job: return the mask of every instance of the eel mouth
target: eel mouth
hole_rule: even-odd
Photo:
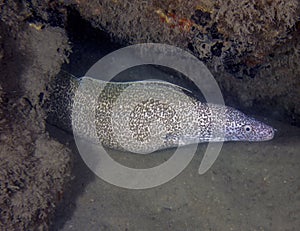
[[[276,133],[277,131],[278,130],[271,127],[270,126],[268,130],[262,139],[262,141],[268,141],[273,139],[275,135],[275,131]]]

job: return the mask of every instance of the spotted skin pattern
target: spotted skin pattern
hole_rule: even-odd
[[[221,105],[202,103],[192,96],[185,94],[182,88],[166,82],[160,81],[142,81],[121,83],[119,82],[105,82],[87,77],[83,77],[79,81],[79,84],[74,84],[75,100],[69,100],[73,103],[71,106],[77,109],[72,111],[73,115],[73,131],[80,136],[88,139],[94,142],[99,142],[104,146],[114,149],[123,150],[139,153],[148,153],[156,150],[202,142],[239,141],[263,141],[273,139],[275,129],[255,119],[250,117],[235,109],[227,106]],[[73,79],[70,81],[78,81]]]
[[[151,124],[154,120],[163,122],[167,128],[167,131],[170,132],[172,131],[172,125],[178,124],[173,120],[176,114],[175,110],[165,103],[158,101],[151,98],[149,100],[143,101],[139,104],[135,106],[130,114],[130,130],[134,132],[133,138],[143,142],[151,136],[151,132],[149,128]]]

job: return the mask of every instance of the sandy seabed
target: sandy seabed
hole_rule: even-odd
[[[247,142],[229,142],[224,144],[219,157],[210,170],[202,176],[197,173],[206,145],[200,144],[197,152],[190,164],[181,174],[166,184],[154,188],[142,190],[132,190],[120,188],[110,184],[97,177],[84,163],[76,149],[75,142],[69,142],[76,157],[73,172],[74,178],[64,196],[64,201],[58,208],[51,230],[190,230],[297,230],[300,225],[299,219],[300,195],[299,189],[300,183],[300,129],[280,122],[269,120],[270,124],[279,130],[272,141],[251,143]],[[152,164],[156,165],[166,160],[173,150],[171,149],[152,154],[148,157],[142,157],[122,152],[113,152],[112,156],[118,161],[130,166],[138,166]],[[58,130],[61,139],[71,139],[68,135]]]

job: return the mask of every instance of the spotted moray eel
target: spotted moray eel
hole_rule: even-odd
[[[48,121],[62,128],[73,131],[77,135],[88,139],[94,142],[99,142],[106,147],[119,150],[126,150],[138,153],[146,153],[157,150],[196,143],[228,141],[263,141],[270,140],[275,136],[273,128],[231,107],[200,102],[197,98],[190,94],[186,94],[186,90],[176,85],[162,81],[112,82],[105,82],[87,77],[77,79],[68,77],[64,77],[52,84],[50,98],[47,108],[48,114]]]

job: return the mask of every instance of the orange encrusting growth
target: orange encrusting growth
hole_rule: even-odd
[[[164,13],[161,9],[159,9],[155,11],[159,16],[162,22],[163,22],[169,25],[169,27],[173,29],[178,28],[182,31],[189,32],[194,25],[195,25],[191,20],[184,18],[178,17],[175,13],[171,12]]]

